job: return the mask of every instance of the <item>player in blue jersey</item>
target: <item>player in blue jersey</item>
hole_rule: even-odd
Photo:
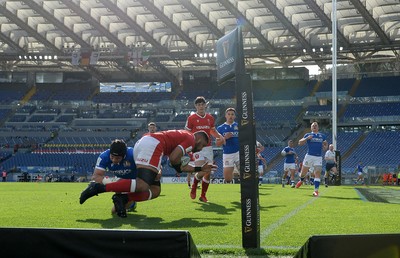
[[[114,140],[111,145],[109,149],[101,153],[98,158],[96,163],[94,172],[91,178],[95,181],[100,181],[104,184],[117,181],[119,178],[132,179],[136,179],[136,167],[135,163],[133,159],[133,148],[129,147],[129,149],[122,140]],[[134,202],[129,203],[126,208],[132,210],[136,209],[136,202],[132,201]],[[114,177],[105,176],[107,172],[112,173]],[[112,208],[112,213],[115,213],[115,207]]]
[[[263,154],[263,152],[265,148],[260,142],[256,141],[256,154],[257,170],[259,178],[259,186],[261,186],[263,180],[263,176],[266,171],[267,167],[267,162]]]
[[[311,125],[311,132],[305,134],[303,138],[299,140],[299,146],[303,146],[303,145],[307,144],[308,150],[303,161],[303,165],[301,170],[300,179],[298,183],[296,184],[296,188],[298,188],[304,183],[305,176],[311,167],[313,167],[315,176],[314,181],[314,189],[313,196],[318,197],[319,193],[320,178],[322,169],[322,151],[326,151],[328,147],[328,144],[326,140],[326,135],[319,132],[319,127],[317,122],[313,122]]]
[[[287,181],[287,177],[290,171],[290,183],[292,188],[296,187],[295,186],[295,177],[296,163],[297,155],[295,151],[294,146],[293,140],[289,140],[288,142],[288,146],[285,147],[281,152],[282,156],[284,156],[284,172],[282,178],[282,187],[284,187]]]
[[[225,144],[223,144],[223,175],[226,183],[232,182],[233,178],[233,174],[235,167],[239,171],[239,142],[238,133],[239,135],[238,123],[234,121],[236,117],[236,110],[233,108],[228,108],[225,112],[225,116],[226,122],[217,127],[217,131],[225,138]],[[218,143],[222,144],[222,141],[218,141],[216,146],[220,145]]]
[[[110,148],[100,154],[97,160],[94,171],[92,175],[92,179],[93,181],[101,183],[105,185],[114,182],[118,181],[120,179],[136,179],[137,173],[136,165],[134,159],[134,151],[132,147],[127,147],[126,143],[123,140],[117,139],[111,143]],[[131,201],[126,204],[126,209],[129,211],[135,210],[136,206],[136,201],[148,200],[143,198],[137,194],[136,199]],[[152,186],[151,190],[153,198],[159,195],[160,191],[160,186]],[[112,209],[112,213],[115,213],[115,205]],[[113,201],[115,201],[115,197],[118,193],[113,196]],[[112,175],[111,177],[106,175],[107,173]]]
[[[362,162],[360,161],[355,170],[355,171],[357,174],[357,178],[355,182],[353,183],[357,185],[360,180],[362,184],[365,184],[364,180],[363,167],[364,169]]]

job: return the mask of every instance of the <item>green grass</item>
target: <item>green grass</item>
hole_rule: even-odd
[[[1,202],[0,209],[0,227],[81,228],[110,229],[144,229],[189,230],[200,253],[207,254],[212,253],[241,255],[246,253],[241,246],[241,213],[239,185],[210,185],[208,197],[211,202],[207,204],[189,199],[189,191],[185,184],[163,184],[161,196],[155,200],[139,203],[137,211],[128,214],[128,218],[124,219],[111,215],[112,193],[107,193],[91,198],[82,205],[79,204],[79,197],[86,184],[76,183],[0,183]],[[290,255],[295,254],[311,235],[347,234],[398,233],[400,228],[395,218],[399,208],[399,204],[377,203],[362,201],[354,188],[349,186],[322,188],[318,198],[313,198],[311,185],[297,189],[283,188],[279,185],[262,185],[260,189],[260,227],[261,249],[255,253]],[[391,187],[398,192],[399,188]]]

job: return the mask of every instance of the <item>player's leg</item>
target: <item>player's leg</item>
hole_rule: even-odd
[[[329,176],[331,168],[331,166],[328,162],[325,167],[324,181],[325,187],[328,187]]]
[[[263,185],[262,184],[263,179],[264,169],[263,165],[258,165],[258,166],[257,170],[258,168],[259,182],[259,186]]]
[[[198,187],[199,182],[203,180],[202,179],[205,174],[204,172],[197,172],[196,174],[195,172],[193,179],[193,183],[191,187],[190,196],[193,199],[197,198],[196,197],[196,191]]]
[[[319,189],[321,178],[321,176],[322,166],[315,166],[314,169],[314,189],[313,196],[318,197],[319,193]]]
[[[311,165],[308,163],[310,163],[309,158],[310,156],[306,154],[305,159],[304,157],[302,168],[301,167],[300,180],[297,182],[296,187],[297,188],[299,188],[303,183],[305,179],[305,177],[308,172]]]
[[[331,173],[331,178],[330,180],[333,186],[335,184],[337,173],[337,168],[335,164],[331,169],[330,171]]]
[[[201,171],[194,174],[193,183],[191,187],[190,195],[191,199],[195,199],[196,197],[196,193],[198,186],[199,182],[201,181],[205,174],[206,173]],[[197,166],[203,166],[201,165],[205,163],[204,157],[202,154],[202,152],[197,152],[193,154],[194,165]]]
[[[187,173],[187,183],[190,190],[191,188],[191,173]]]
[[[223,173],[224,179],[226,183],[231,183],[233,179],[233,175],[234,167],[224,167],[223,169]]]
[[[224,179],[226,183],[231,183],[233,179],[233,174],[235,166],[234,160],[235,156],[235,152],[234,154],[223,154],[223,173]]]
[[[294,188],[295,186],[295,168],[292,168],[289,170],[290,174],[290,180],[291,188]],[[295,167],[294,163],[293,166],[294,167]]]
[[[289,168],[287,163],[284,163],[284,169],[282,177],[282,187],[285,187],[287,175],[288,175]]]
[[[195,161],[195,165],[197,166],[201,166],[206,162],[213,162],[213,151],[212,146],[205,146],[201,151],[197,153],[199,155],[194,155]],[[201,195],[199,199],[200,201],[204,202],[208,202],[206,196],[209,186],[210,182],[211,172],[200,172],[197,174],[201,175],[202,173],[201,188]],[[190,195],[192,199],[196,199],[196,194],[197,184],[195,189],[194,187],[196,183],[193,183],[192,188]],[[195,180],[199,180],[201,178],[195,176]]]
[[[201,191],[201,195],[199,199],[200,201],[204,202],[208,202],[208,200],[206,196],[208,189],[210,184],[211,172],[206,172],[202,180]]]

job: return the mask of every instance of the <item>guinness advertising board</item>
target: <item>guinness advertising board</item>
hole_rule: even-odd
[[[237,57],[238,47],[238,29],[236,28],[229,33],[218,40],[216,45],[217,55],[216,64],[217,62],[217,80],[219,84],[221,84],[234,77],[236,72],[235,70]]]
[[[242,32],[240,25],[237,28],[217,41],[217,73],[218,83],[221,84],[227,80],[235,78],[236,95],[237,105],[236,109],[239,128],[240,160],[241,207],[242,215],[242,244],[243,248],[260,248],[260,230],[259,207],[258,175],[256,169],[256,141],[252,86],[250,74],[246,74],[245,69]]]
[[[239,126],[240,158],[240,173],[242,217],[242,244],[244,248],[259,248],[260,244],[259,198],[258,177],[256,159],[256,141],[255,124],[253,106],[253,99],[251,87],[251,78],[249,74],[236,75],[237,91],[237,115]]]

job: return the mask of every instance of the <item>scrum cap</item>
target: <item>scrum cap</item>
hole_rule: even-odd
[[[114,156],[119,156],[123,157],[126,155],[127,151],[127,147],[126,143],[123,140],[117,139],[111,143],[110,150],[110,154]]]

